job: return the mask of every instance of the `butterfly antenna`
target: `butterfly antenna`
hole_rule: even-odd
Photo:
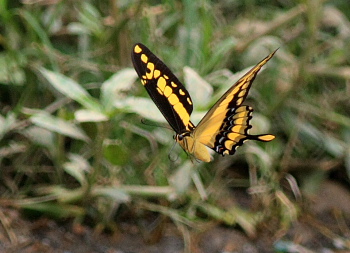
[[[177,155],[174,157],[172,157],[173,151],[175,147],[176,143],[177,142],[174,142],[168,154],[168,159],[173,162],[176,162],[179,157],[179,155]]]
[[[173,129],[167,126],[166,126],[159,124],[155,124],[151,123],[144,118],[142,118],[141,121],[142,124],[149,126],[151,126],[163,128],[173,131]]]

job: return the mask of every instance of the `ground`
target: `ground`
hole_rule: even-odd
[[[300,214],[299,218],[288,231],[271,231],[268,226],[261,229],[255,238],[250,238],[238,227],[228,227],[217,224],[213,224],[207,227],[206,231],[198,232],[193,232],[191,239],[191,252],[195,253],[238,252],[242,253],[269,252],[290,252],[343,252],[350,252],[350,192],[347,187],[336,182],[326,181],[316,196],[307,200],[306,211]],[[183,236],[171,222],[167,222],[161,236],[152,243],[140,234],[138,227],[125,221],[115,233],[97,233],[94,229],[84,225],[76,225],[71,221],[57,222],[44,217],[34,220],[30,220],[24,217],[18,209],[1,208],[0,243],[0,252],[21,252],[25,253],[44,252],[80,253],[84,252],[99,253],[154,253],[158,252],[177,253],[183,252],[184,246]]]

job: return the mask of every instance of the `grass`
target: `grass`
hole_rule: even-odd
[[[287,230],[300,214],[301,205],[297,202],[298,188],[306,195],[308,189],[316,189],[329,175],[330,170],[344,174],[342,182],[349,183],[349,94],[350,11],[346,0],[328,1],[305,0],[299,3],[274,1],[145,1],[93,2],[75,1],[41,2],[0,0],[0,165],[1,169],[0,180],[1,203],[35,213],[43,214],[58,218],[73,218],[77,222],[91,220],[98,229],[114,229],[125,209],[144,210],[170,217],[189,240],[185,230],[197,224],[213,221],[242,227],[247,234],[253,236],[260,224],[277,217],[276,230]],[[234,157],[215,157],[215,161],[209,164],[191,163],[179,146],[173,148],[172,131],[153,125],[166,123],[142,87],[131,67],[130,56],[132,45],[137,42],[143,42],[162,59],[187,86],[195,102],[194,121],[198,120],[223,93],[250,67],[274,50],[280,48],[276,55],[259,75],[250,93],[249,103],[254,106],[254,130],[260,133],[270,132],[278,136],[272,143],[246,143]],[[230,186],[248,186],[260,206],[259,212],[219,201],[230,194]],[[242,164],[251,177],[235,183],[224,178],[223,162],[228,167],[238,168]],[[279,182],[287,178],[299,180],[287,180],[295,195],[288,195]],[[298,163],[308,168],[308,176],[298,169]]]

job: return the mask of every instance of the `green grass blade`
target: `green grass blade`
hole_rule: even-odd
[[[86,108],[91,110],[101,112],[101,108],[98,102],[92,97],[90,95],[83,87],[73,80],[59,73],[54,72],[41,68],[40,71],[53,87],[66,96],[70,98],[79,103]]]
[[[34,124],[43,128],[53,131],[57,133],[77,139],[85,141],[89,141],[89,137],[79,128],[73,124],[56,117],[52,116],[46,112],[42,111],[38,113],[37,113],[30,117],[30,119],[33,123]]]

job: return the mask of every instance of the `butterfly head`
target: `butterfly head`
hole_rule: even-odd
[[[182,142],[186,136],[190,136],[192,134],[189,132],[185,132],[180,134],[176,134],[175,133],[174,138],[176,141],[177,142]]]

